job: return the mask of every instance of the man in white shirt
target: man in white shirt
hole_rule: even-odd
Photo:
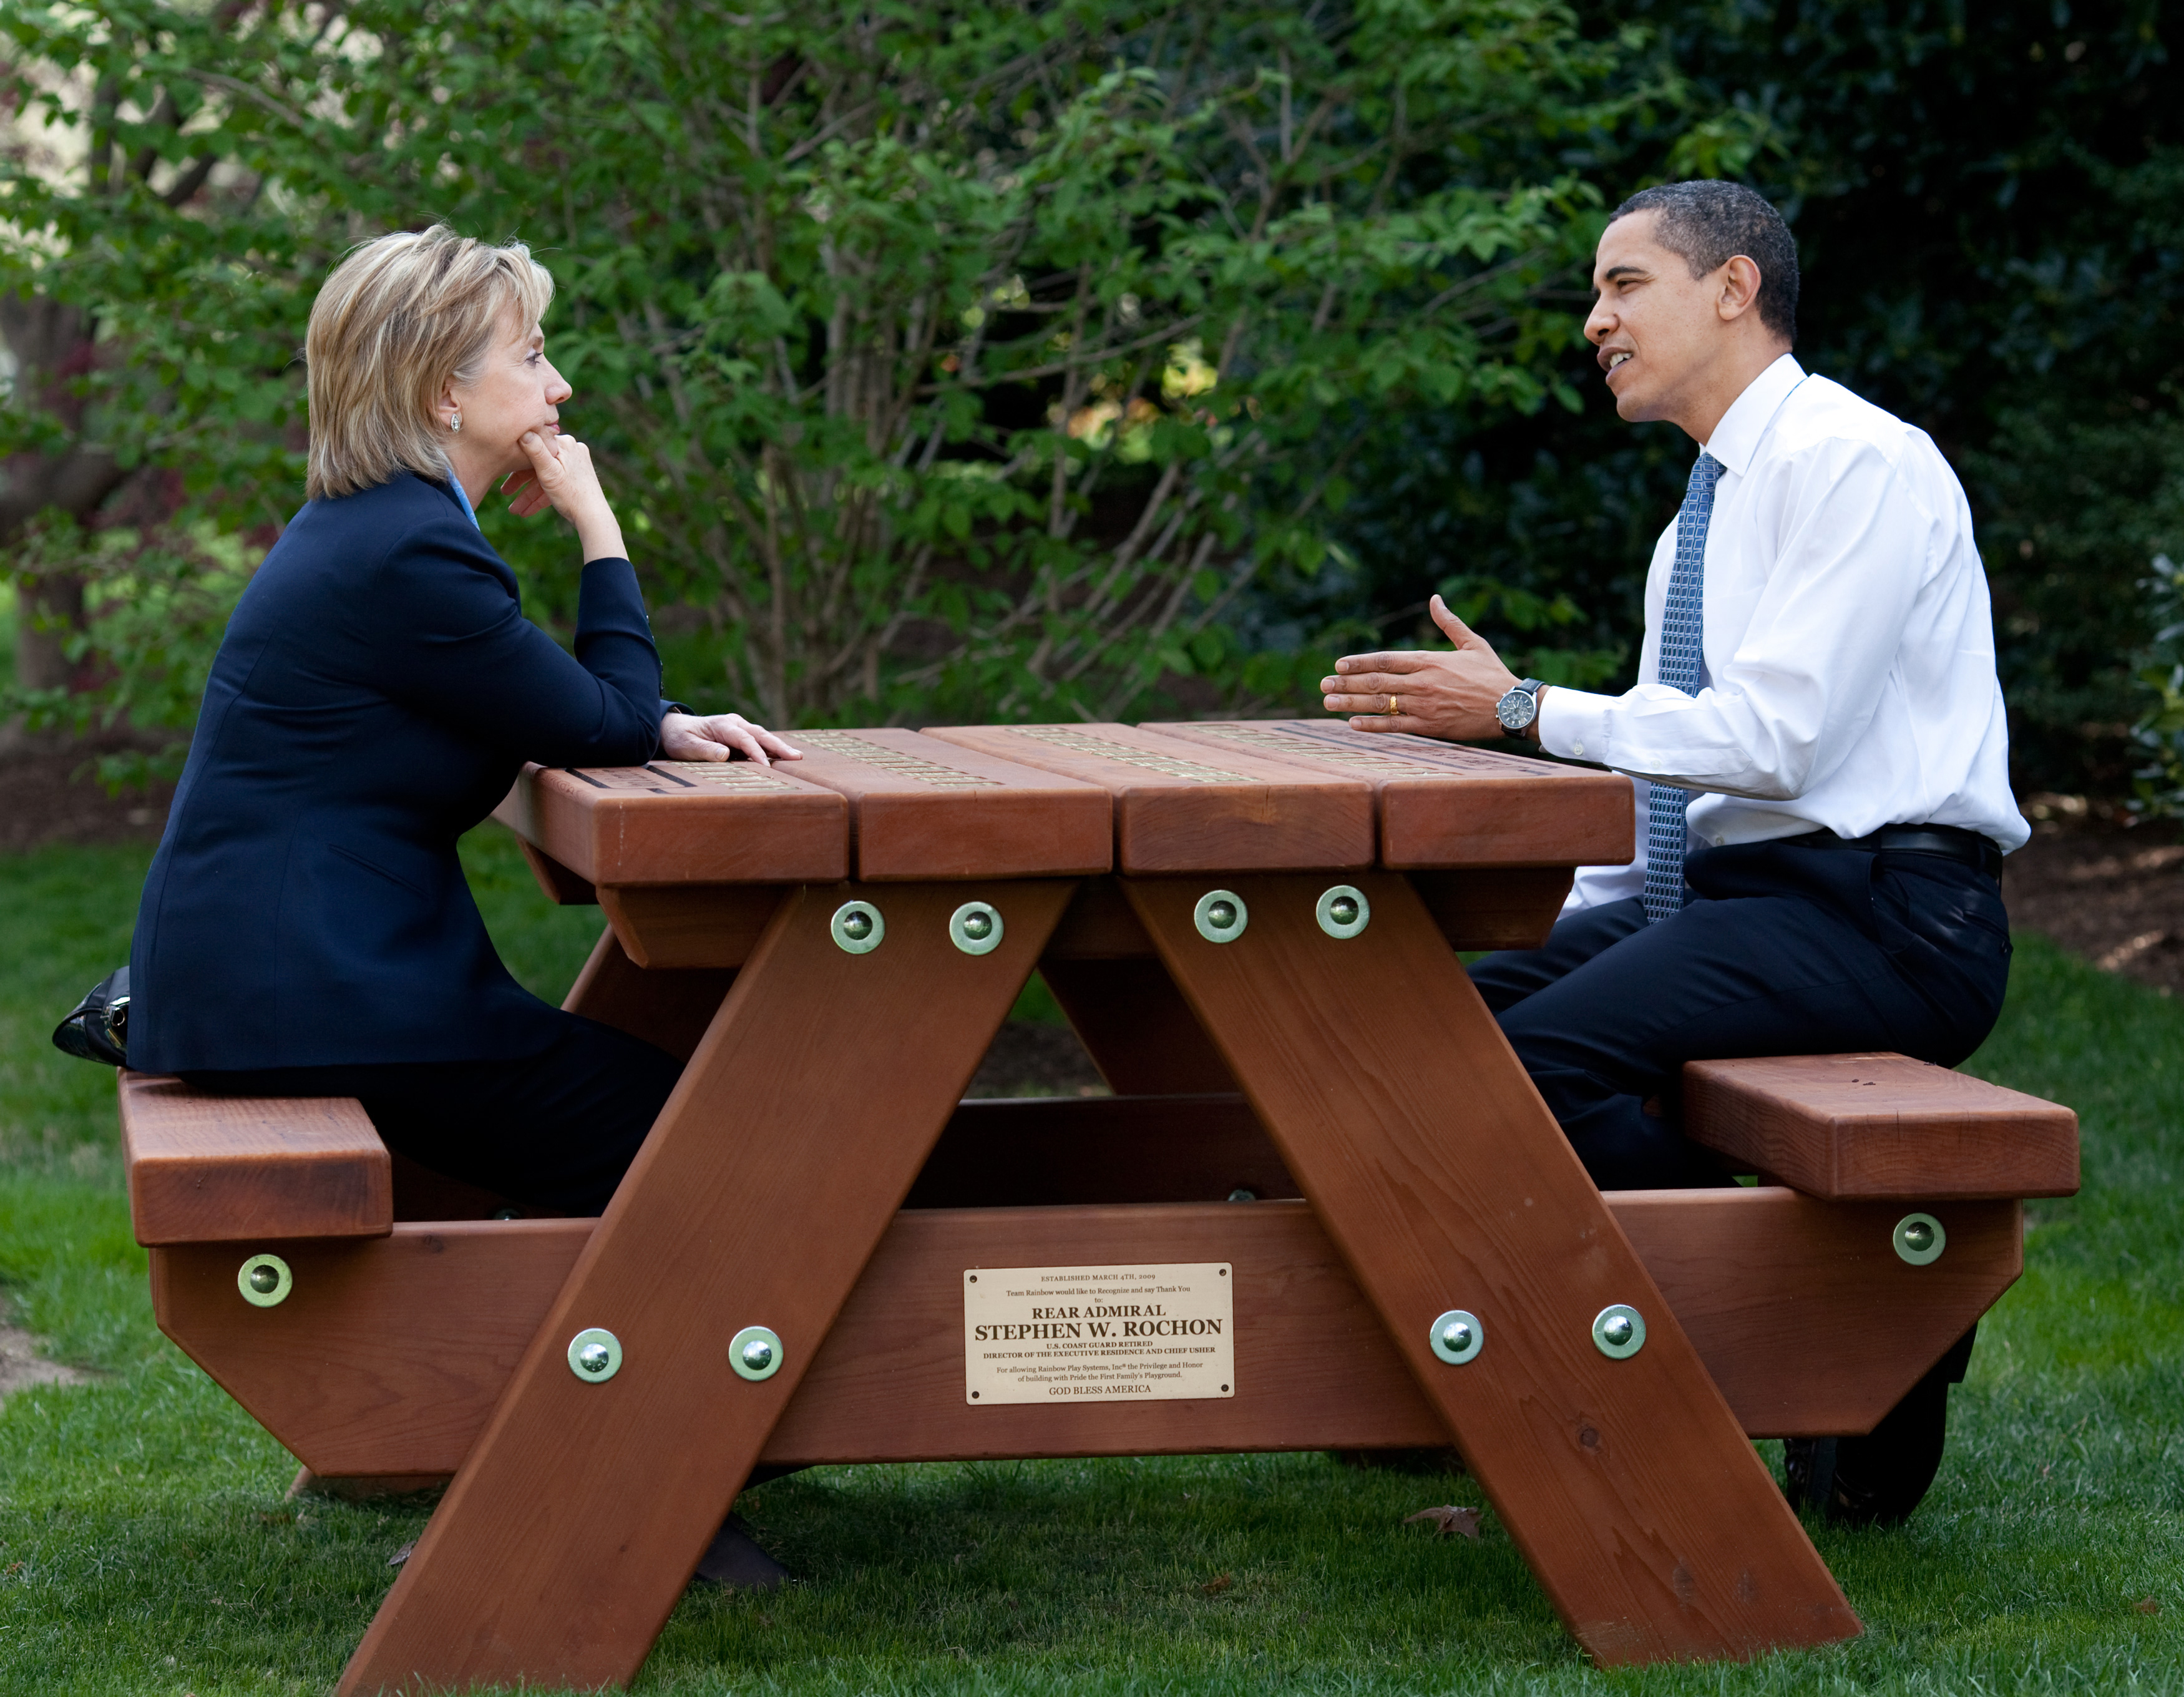
[[[1999,865],[2030,834],[2008,787],[2006,719],[1995,668],[1989,596],[1961,487],[1927,436],[1801,366],[1791,354],[1798,282],[1794,243],[1774,208],[1741,185],[1695,181],[1645,191],[1618,207],[1598,246],[1588,334],[1624,420],[1675,421],[1701,446],[1682,509],[1652,557],[1638,684],[1616,697],[1519,679],[1435,597],[1431,610],[1455,650],[1351,656],[1323,683],[1326,706],[1360,728],[1470,740],[1521,731],[1550,752],[1629,773],[1638,790],[1639,857],[1628,866],[1584,868],[1547,945],[1479,962],[1471,975],[1590,1172],[1604,1189],[1722,1182],[1718,1168],[1678,1131],[1672,1113],[1681,1063],[1691,1058],[1892,1049],[1953,1066],[1983,1041],[2000,1009],[2010,952]],[[1915,1438],[1938,1464],[1947,1376]],[[1883,1488],[1874,1518],[1909,1510]]]

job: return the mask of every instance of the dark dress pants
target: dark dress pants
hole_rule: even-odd
[[[437,1173],[491,1190],[543,1213],[590,1217],[601,1214],[682,1073],[682,1062],[626,1032],[565,1013],[559,1036],[540,1053],[515,1059],[464,1062],[400,1063],[184,1074],[191,1086],[218,1093],[241,1096],[326,1096],[358,1097],[387,1144]]]
[[[1719,1164],[1680,1135],[1676,1095],[1685,1060],[1889,1050],[1952,1067],[1970,1054],[1991,1030],[2002,1006],[2011,947],[1997,882],[1975,868],[1931,854],[1804,848],[1776,843],[1699,850],[1685,863],[1693,899],[1681,912],[1650,926],[1637,898],[1577,913],[1558,923],[1541,949],[1493,954],[1472,966],[1471,977],[1596,1183],[1606,1190],[1721,1184]]]

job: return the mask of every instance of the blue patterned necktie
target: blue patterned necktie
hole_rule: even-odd
[[[1698,693],[1702,658],[1704,550],[1721,464],[1703,451],[1693,467],[1678,520],[1675,557],[1666,595],[1658,649],[1658,681],[1693,696]],[[1684,874],[1689,792],[1680,788],[1655,783],[1651,786],[1646,862],[1643,900],[1649,924],[1680,911],[1686,899]]]

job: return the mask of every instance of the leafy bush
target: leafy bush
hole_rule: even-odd
[[[1567,153],[1611,202],[1652,181],[1705,171],[1747,180],[1781,207],[1800,245],[1802,361],[1928,431],[1964,479],[1994,595],[1999,665],[2011,715],[2014,775],[2023,788],[2119,793],[2130,788],[2142,606],[2135,586],[2155,552],[2184,560],[2184,104],[2175,97],[2174,14],[2150,1],[1900,0],[1580,0],[1589,31],[1649,31],[1612,87],[1673,87],[1676,99],[1635,100],[1624,120]],[[1540,595],[1568,595],[1587,617],[1565,634],[1605,650],[1640,629],[1643,574],[1654,537],[1674,517],[1695,449],[1673,427],[1622,424],[1582,349],[1563,365],[1585,408],[1518,417],[1434,409],[1358,461],[1360,493],[1337,533],[1366,567],[1350,594],[1315,600],[1315,612],[1401,622],[1441,575],[1479,569]]]
[[[2184,570],[2165,555],[2156,555],[2151,562],[2152,575],[2142,583],[2154,632],[2137,676],[2153,702],[2132,727],[2132,742],[2146,759],[2136,772],[2131,812],[2145,818],[2184,818]]]
[[[79,314],[90,356],[19,389],[0,422],[0,450],[181,469],[186,497],[165,534],[269,537],[298,488],[300,327],[319,278],[355,238],[431,219],[532,240],[558,277],[553,350],[579,392],[566,416],[607,465],[663,617],[682,695],[793,723],[967,716],[1099,717],[1291,697],[1325,656],[1251,652],[1239,615],[1259,584],[1318,573],[1358,449],[1379,421],[1429,405],[1488,416],[1574,403],[1556,367],[1579,322],[1552,290],[1590,250],[1599,200],[1551,147],[1618,120],[1603,88],[1633,41],[1585,41],[1553,0],[1365,0],[1331,8],[1089,1],[884,11],[833,3],[755,18],[680,0],[372,0],[344,11],[265,0],[205,11],[103,3],[11,9],[16,99],[27,116],[87,143],[81,164],[21,146],[7,165],[0,284]],[[114,618],[218,577],[141,543],[87,614],[103,701],[158,717],[194,693],[203,642],[136,642]],[[560,537],[486,517],[549,617],[573,607],[573,558]]]

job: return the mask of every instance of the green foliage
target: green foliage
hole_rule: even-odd
[[[2174,22],[2153,0],[2004,0],[1970,7],[1957,0],[1616,0],[1579,8],[1589,32],[1648,30],[1624,74],[1667,94],[1633,99],[1622,120],[1556,153],[1614,201],[1648,182],[1704,170],[1742,177],[1783,208],[1801,248],[1801,360],[1929,431],[1964,479],[1995,596],[1999,656],[2021,785],[2115,793],[2129,787],[2128,727],[2139,713],[2132,658],[2144,643],[2135,584],[2154,552],[2184,559],[2184,243],[2174,210],[2184,195],[2184,117],[2167,43]],[[1562,639],[1634,654],[1652,539],[1673,517],[1696,449],[1674,427],[1618,421],[1588,357],[1575,351],[1562,368],[1583,410],[1501,419],[1451,408],[1401,420],[1357,459],[1359,494],[1338,528],[1365,568],[1356,578],[1300,595],[1316,615],[1409,622],[1427,585],[1452,572],[1483,572],[1541,596],[1568,595],[1587,616]]]
[[[1369,417],[1430,405],[1518,414],[1574,400],[1556,368],[1577,321],[1541,291],[1584,254],[1597,222],[1596,196],[1542,146],[1616,121],[1603,89],[1635,38],[1585,42],[1557,0],[1368,0],[1312,14],[1272,3],[1205,8],[1127,0],[911,10],[833,6],[751,17],[676,0],[373,0],[340,11],[259,0],[216,12],[108,1],[10,9],[18,98],[33,121],[88,137],[84,163],[24,147],[1,174],[0,286],[69,304],[98,323],[100,355],[47,395],[18,395],[0,449],[54,451],[92,438],[121,458],[186,472],[187,521],[234,529],[279,518],[297,482],[298,344],[315,282],[351,240],[426,218],[532,239],[558,276],[554,351],[579,392],[566,416],[608,466],[644,568],[699,675],[677,690],[787,723],[940,714],[1114,717],[1149,709],[1181,679],[1229,701],[1291,684],[1289,664],[1254,667],[1236,610],[1260,581],[1317,574]],[[164,713],[203,667],[203,643],[136,646],[94,617],[94,645],[139,717]],[[571,607],[574,560],[559,537],[488,515],[487,526],[554,614]]]
[[[2153,701],[2132,728],[2133,741],[2147,759],[2136,773],[2131,812],[2149,818],[2184,818],[2184,571],[2166,556],[2157,555],[2151,562],[2152,576],[2142,583],[2154,632],[2137,676]]]
[[[1450,578],[1438,590],[1457,618],[1475,629],[1483,626],[1507,632],[1514,639],[1531,639],[1535,645],[1527,651],[1506,638],[1498,647],[1506,662],[1522,676],[1536,676],[1546,684],[1582,688],[1603,681],[1619,669],[1624,657],[1621,650],[1587,650],[1553,645],[1552,637],[1581,621],[1582,611],[1566,593],[1546,596],[1474,573]]]
[[[64,573],[82,583],[87,621],[59,633],[67,657],[98,682],[93,689],[6,689],[0,699],[20,708],[33,729],[59,726],[79,730],[123,722],[144,728],[165,728],[178,733],[162,750],[131,749],[98,756],[96,773],[110,788],[141,784],[154,773],[179,770],[208,665],[258,553],[205,518],[187,530],[174,525],[89,529],[51,511],[24,530],[0,576],[28,586]],[[25,617],[39,618],[35,602]]]

